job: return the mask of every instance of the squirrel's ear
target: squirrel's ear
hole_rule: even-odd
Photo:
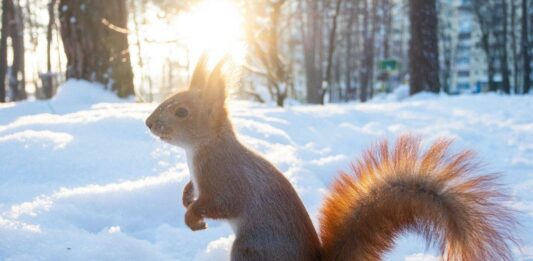
[[[208,77],[207,68],[206,70],[208,60],[208,56],[206,52],[204,52],[200,57],[193,72],[190,84],[190,89],[202,89],[206,86]]]
[[[229,57],[226,55],[219,61],[212,71],[207,81],[206,87],[204,89],[204,95],[203,95],[208,103],[215,104],[223,105],[226,98],[226,80],[223,74],[223,68],[226,63]]]

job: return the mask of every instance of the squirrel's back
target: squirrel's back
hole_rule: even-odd
[[[380,260],[384,253],[392,249],[395,240],[402,232],[415,232],[423,236],[429,244],[438,246],[445,260],[481,261],[496,260],[512,260],[510,243],[514,241],[513,230],[516,224],[509,209],[503,205],[505,198],[494,181],[495,175],[479,175],[479,169],[471,151],[449,153],[450,140],[439,140],[422,153],[419,139],[402,135],[392,149],[384,142],[370,149],[361,160],[352,166],[352,173],[342,173],[332,186],[332,191],[324,203],[321,219],[321,239],[325,256],[323,260]]]

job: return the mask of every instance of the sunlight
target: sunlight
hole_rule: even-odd
[[[213,66],[224,54],[230,54],[233,63],[241,63],[244,59],[246,51],[243,8],[234,0],[200,0],[188,9],[175,13],[167,13],[155,8],[148,8],[144,11],[143,16],[147,22],[141,24],[139,35],[130,34],[131,47],[132,57],[134,71],[141,72],[134,74],[138,93],[146,93],[148,100],[157,100],[165,97],[179,89],[188,85],[193,68],[199,57],[203,52],[207,52],[210,58],[208,66]],[[129,28],[135,28],[135,24],[131,24]],[[139,62],[142,55],[142,68]],[[140,45],[135,44],[140,38]],[[138,47],[142,47],[140,53]]]
[[[193,58],[198,57],[202,52],[206,51],[213,57],[219,57],[228,52],[235,56],[239,56],[244,50],[244,42],[243,21],[242,14],[239,8],[233,1],[227,0],[207,0],[200,3],[189,12],[182,15],[178,18],[177,29],[189,50]]]
[[[212,57],[211,61],[215,60],[225,54],[230,53],[234,58],[239,59],[244,55],[245,49],[243,23],[243,17],[238,5],[234,1],[228,0],[205,0],[192,7],[190,11],[182,13],[166,21],[159,21],[158,23],[156,18],[147,33],[147,38],[159,42],[154,48],[150,48],[150,55],[157,60],[163,60],[169,56],[169,49],[167,44],[171,42],[176,44],[172,48],[174,55],[176,55],[176,50],[181,48],[187,51],[187,58],[193,63],[205,51]],[[163,45],[167,45],[166,49]],[[185,54],[178,54],[181,56]]]

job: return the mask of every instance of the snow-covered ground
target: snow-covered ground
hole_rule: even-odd
[[[189,179],[184,152],[179,149],[163,143],[149,134],[143,121],[157,104],[140,104],[119,100],[96,86],[82,82],[70,82],[61,88],[59,95],[50,102],[26,102],[0,105],[0,260],[226,260],[233,235],[227,224],[210,221],[208,230],[192,233],[183,223],[184,210],[180,204],[181,189]],[[444,136],[456,138],[458,147],[468,147],[477,150],[489,169],[504,172],[502,182],[507,184],[513,197],[512,207],[520,211],[519,218],[523,225],[520,231],[522,252],[516,250],[516,260],[533,260],[533,96],[511,97],[488,95],[449,97],[421,95],[399,102],[383,99],[366,104],[351,104],[320,106],[295,106],[283,109],[270,106],[238,102],[229,103],[234,122],[244,142],[262,153],[282,170],[298,190],[315,222],[324,193],[337,171],[343,169],[368,146],[382,138],[393,138],[405,132],[419,133],[428,141]],[[432,249],[427,250],[422,240],[414,235],[409,235],[398,240],[398,246],[386,260],[437,260]]]

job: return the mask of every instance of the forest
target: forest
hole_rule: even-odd
[[[193,66],[200,53],[207,52],[215,56],[225,52],[239,57],[239,78],[231,92],[235,97],[263,102],[270,101],[282,107],[287,99],[312,104],[337,103],[352,101],[364,102],[381,93],[389,93],[402,86],[408,86],[411,95],[422,91],[451,94],[493,92],[517,95],[528,93],[531,85],[531,42],[533,11],[528,0],[269,0],[246,1],[232,0],[216,1],[186,0],[180,1],[148,0],[2,0],[2,15],[0,45],[0,102],[29,99],[50,99],[61,83],[72,78],[98,82],[121,97],[134,95],[141,101],[157,101],[186,86]]]

